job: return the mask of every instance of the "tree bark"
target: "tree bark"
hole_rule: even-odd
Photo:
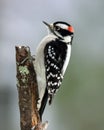
[[[37,108],[38,94],[38,88],[36,79],[36,75],[33,64],[33,59],[30,53],[30,51],[29,47],[21,46],[17,46],[16,48],[15,46],[16,52],[16,58],[17,76],[17,86],[19,102],[20,116],[20,124],[21,130],[44,130],[46,128],[47,124],[47,122],[43,124],[41,123],[39,115]]]

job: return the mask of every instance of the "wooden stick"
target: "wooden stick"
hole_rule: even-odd
[[[17,76],[17,82],[18,96],[19,100],[20,118],[20,124],[21,130],[44,130],[46,129],[48,124],[47,122],[42,124],[40,120],[39,114],[37,109],[38,93],[38,88],[37,84],[35,71],[34,69],[32,56],[31,56],[29,47],[21,46],[17,46],[16,48],[15,46],[16,52],[16,58]]]

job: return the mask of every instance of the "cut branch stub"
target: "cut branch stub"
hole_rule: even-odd
[[[21,130],[31,130],[32,127],[37,126],[40,122],[39,114],[37,110],[38,93],[38,89],[36,79],[36,75],[34,69],[32,60],[29,47],[19,46],[14,48],[16,49],[16,57],[17,73],[17,84],[19,100],[20,117]]]

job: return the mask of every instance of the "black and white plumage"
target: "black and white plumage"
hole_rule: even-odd
[[[68,64],[70,59],[71,52],[71,48],[73,36],[74,31],[72,26],[64,22],[56,22],[52,24],[48,24],[45,22],[44,22],[48,27],[50,31],[50,32],[41,42],[38,47],[36,52],[35,63],[34,62],[35,68],[39,92],[39,102],[38,107],[40,115],[41,118],[47,102],[48,99],[49,101],[49,105],[50,103],[51,105],[54,94],[56,93],[60,86]]]
[[[63,67],[65,60],[67,51],[67,47],[68,46],[64,45],[64,43],[60,41],[60,42],[56,39],[55,41],[51,41],[50,43],[46,45],[44,52],[45,56],[45,60],[46,74],[47,83],[49,96],[49,104],[51,104],[53,95],[54,95],[60,86],[63,78]],[[64,53],[62,53],[63,51],[64,49]]]

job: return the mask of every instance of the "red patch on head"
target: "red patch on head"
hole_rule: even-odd
[[[69,26],[68,29],[69,32],[74,33],[74,28],[71,26]]]

